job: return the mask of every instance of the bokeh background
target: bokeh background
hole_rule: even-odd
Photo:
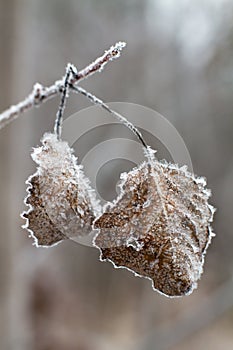
[[[98,250],[69,241],[64,242],[51,249],[36,249],[21,226],[23,222],[19,214],[24,210],[25,180],[36,168],[30,157],[31,147],[38,145],[43,132],[51,130],[59,99],[50,100],[39,108],[28,112],[0,131],[0,349],[5,350],[160,350],[233,349],[233,285],[232,278],[233,256],[233,214],[233,151],[233,2],[229,0],[116,0],[66,0],[31,1],[23,0],[0,0],[0,76],[1,82],[0,107],[1,111],[27,96],[36,80],[48,86],[62,76],[67,62],[72,62],[81,69],[117,41],[124,40],[128,45],[120,59],[108,65],[104,71],[85,81],[82,85],[106,100],[137,103],[151,108],[163,114],[177,129],[184,140],[191,156],[195,173],[205,175],[213,192],[212,203],[218,208],[213,227],[216,234],[207,255],[204,272],[198,288],[191,296],[178,299],[169,299],[153,291],[148,280],[137,278],[125,270],[114,270],[111,264],[98,262]],[[107,139],[113,128],[99,129],[80,141],[76,153],[81,159],[92,146],[103,138]],[[111,164],[102,172],[107,194],[115,194],[116,176],[111,176],[121,168],[128,170],[130,163]],[[66,115],[70,115],[90,104],[80,96],[72,96],[67,106]],[[157,141],[152,139],[151,143],[155,146]]]

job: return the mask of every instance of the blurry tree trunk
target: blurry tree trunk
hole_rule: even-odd
[[[1,130],[0,145],[0,150],[1,154],[0,161],[0,196],[6,200],[1,201],[0,214],[1,231],[0,252],[0,281],[1,279],[0,296],[0,348],[5,349],[10,348],[8,341],[10,339],[9,314],[9,298],[11,271],[12,266],[9,230],[11,218],[9,216],[10,199],[9,195],[10,189],[9,177],[10,167],[10,160],[8,156],[8,147],[10,143],[9,141],[11,137],[11,127]],[[12,19],[15,4],[14,0],[7,0],[9,1],[0,0],[0,29],[1,33],[0,50],[0,62],[1,82],[0,105],[1,111],[11,103],[11,77],[12,67],[13,47],[11,38],[14,31],[14,22]]]
[[[28,169],[25,163],[25,145],[28,145],[31,138],[32,124],[30,117],[25,120],[18,120],[1,131],[0,144],[1,155],[0,160],[0,194],[2,199],[0,211],[1,227],[0,258],[0,277],[1,281],[0,298],[0,349],[23,350],[31,349],[30,342],[32,335],[27,311],[29,275],[25,260],[24,236],[20,227],[23,222],[20,216],[20,212],[23,207],[23,200],[25,189],[24,183]],[[23,1],[18,3],[13,0],[0,0],[0,19],[1,39],[0,58],[1,80],[0,109],[3,110],[17,101],[25,95],[21,87],[27,84],[31,85],[33,66],[32,59],[27,56],[32,39],[27,38],[34,35],[27,30],[31,7],[29,3],[25,7]],[[31,48],[33,58],[33,44]],[[34,268],[32,263],[30,268]]]

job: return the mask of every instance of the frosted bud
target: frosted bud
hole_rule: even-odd
[[[172,297],[190,294],[195,287],[202,273],[205,254],[213,235],[210,225],[213,217],[214,208],[207,203],[211,193],[205,187],[207,182],[202,178],[197,178],[184,167],[180,168],[175,165],[160,162],[155,159],[151,162],[146,162],[128,173],[121,176],[120,194],[115,201],[104,208],[104,212],[94,223],[94,227],[99,230],[94,240],[94,244],[101,252],[100,260],[108,260],[116,267],[126,268],[139,276],[149,278],[152,282],[153,288],[163,294]]]
[[[37,172],[28,178],[26,183],[29,185],[27,189],[28,195],[25,200],[25,204],[30,208],[21,215],[27,220],[24,226],[31,234],[37,246],[51,246],[65,239],[87,235],[92,231],[92,224],[95,217],[100,214],[100,206],[90,185],[88,180],[83,173],[82,166],[77,164],[77,160],[67,142],[58,140],[56,135],[51,133],[46,133],[41,140],[42,146],[34,149],[32,155],[33,160],[38,164]]]

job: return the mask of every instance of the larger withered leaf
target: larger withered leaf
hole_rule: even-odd
[[[38,165],[36,173],[27,179],[28,189],[28,195],[25,200],[26,205],[30,208],[21,215],[26,219],[25,228],[30,232],[37,246],[51,246],[67,238],[72,238],[89,234],[92,230],[92,224],[94,219],[100,212],[100,208],[93,191],[89,185],[89,181],[83,173],[82,166],[77,164],[77,160],[67,142],[58,140],[56,135],[51,133],[46,133],[41,140],[43,146],[35,148],[32,154],[32,158]]]
[[[132,271],[137,275],[151,279],[154,289],[170,297],[179,296],[190,294],[197,285],[197,281],[202,273],[205,253],[213,235],[210,225],[213,217],[214,208],[207,203],[211,192],[205,188],[206,184],[205,179],[196,177],[192,174],[188,173],[185,167],[180,167],[155,160],[151,162],[145,162],[141,166],[122,176],[121,193],[113,204],[107,205],[102,215],[94,222],[94,227],[99,230],[94,240],[95,246],[101,250],[101,260],[109,260],[117,267],[123,267]]]

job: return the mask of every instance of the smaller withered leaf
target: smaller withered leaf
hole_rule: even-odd
[[[213,235],[210,225],[213,217],[214,208],[207,203],[211,192],[205,188],[206,184],[205,180],[187,172],[186,167],[180,168],[174,165],[158,161],[154,159],[153,162],[145,162],[141,166],[122,176],[121,186],[121,192],[116,200],[111,204],[107,205],[103,213],[94,223],[94,227],[99,230],[94,240],[94,245],[100,249],[102,261],[107,260],[113,263],[115,267],[123,267],[132,271],[137,275],[151,279],[154,289],[165,295],[172,297],[190,294],[196,286],[202,272],[205,253]]]
[[[89,234],[92,230],[92,224],[95,217],[100,214],[100,206],[91,187],[88,180],[83,173],[82,166],[77,164],[77,160],[67,142],[58,140],[56,135],[51,133],[46,133],[41,140],[42,146],[34,149],[32,155],[33,160],[39,165],[35,174],[29,177],[26,183],[29,185],[27,190],[28,194],[25,200],[25,204],[30,208],[21,215],[27,220],[24,226],[31,234],[37,246],[51,246],[65,239],[72,238]]]

